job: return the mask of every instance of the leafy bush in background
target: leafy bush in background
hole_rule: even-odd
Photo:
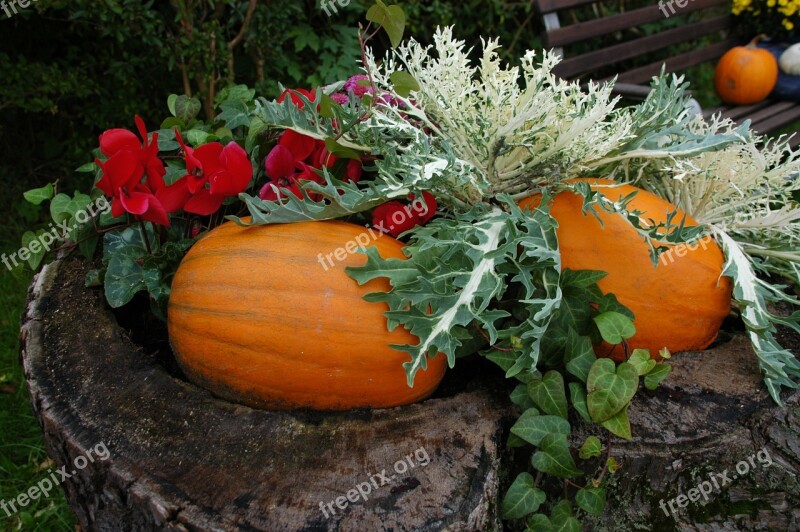
[[[0,14],[0,26],[4,36],[0,57],[3,82],[0,86],[0,171],[5,189],[3,210],[25,208],[18,199],[20,191],[59,179],[63,191],[86,186],[85,177],[72,171],[88,160],[98,134],[107,127],[129,127],[136,111],[148,122],[164,114],[166,94],[187,93],[202,99],[207,114],[213,106],[214,96],[229,83],[246,83],[267,97],[278,95],[278,83],[288,86],[312,86],[348,77],[357,67],[358,47],[356,28],[366,11],[366,0],[355,0],[328,17],[315,0],[278,0],[272,1],[212,0],[41,0],[8,19]],[[497,35],[511,51],[537,46],[538,27],[531,3],[511,4],[499,0],[458,2],[417,0],[403,4],[407,13],[409,33],[424,43],[438,24],[457,24],[460,37],[477,44],[479,35]]]

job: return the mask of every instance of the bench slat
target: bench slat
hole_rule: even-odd
[[[563,9],[566,9],[592,3],[597,0],[536,0],[536,3],[541,14],[545,14]]]
[[[767,100],[750,105],[736,106],[731,107],[722,113],[722,118],[729,118],[735,121],[742,121],[738,119],[748,118],[748,115],[764,108],[773,103]]]
[[[621,73],[618,78],[618,82],[633,83],[641,83],[648,82],[653,76],[657,76],[661,72],[662,65],[666,65],[666,70],[669,72],[681,71],[685,69],[719,57],[736,44],[735,39],[729,38],[717,43],[698,49],[675,56]]]
[[[547,32],[544,37],[546,47],[560,47],[618,31],[639,26],[648,23],[665,19],[663,12],[657,4],[627,12],[598,19],[577,23]],[[686,7],[676,10],[676,16],[683,16],[695,11],[729,3],[729,0],[693,0]]]
[[[751,125],[751,129],[763,134],[769,133],[782,127],[796,120],[800,119],[800,105],[794,104],[791,108],[773,115],[770,117],[758,122],[754,121]],[[785,103],[793,103],[791,102],[782,102]]]
[[[595,70],[600,67],[609,65],[647,53],[667,47],[673,44],[680,43],[730,28],[731,15],[726,15],[680,27],[649,36],[622,43],[567,59],[555,67],[554,74],[564,78],[571,78],[591,70]]]

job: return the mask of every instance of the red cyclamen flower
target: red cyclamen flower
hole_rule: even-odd
[[[245,190],[251,181],[253,172],[252,164],[245,150],[232,140],[225,146],[218,142],[207,143],[197,148],[187,147],[176,128],[176,138],[184,151],[187,174],[163,190],[159,196],[168,209],[182,209],[188,212],[201,215],[209,215],[219,210],[225,197],[237,195]]]
[[[421,199],[415,199],[411,194],[408,198],[412,200],[410,204],[404,204],[398,200],[390,201],[379,206],[373,211],[373,226],[384,233],[388,233],[396,237],[416,226],[426,224],[435,214],[437,203],[433,195],[426,191],[424,191]]]
[[[105,162],[99,159],[95,161],[102,171],[102,177],[95,185],[112,199],[112,215],[116,217],[128,212],[137,216],[144,220],[166,226],[170,225],[167,211],[156,196],[157,192],[164,188],[164,179],[165,169],[163,163],[158,157],[157,133],[153,134],[152,139],[148,140],[147,131],[144,123],[140,117],[136,115],[135,120],[142,141],[131,131],[117,128],[105,131],[99,138],[101,152],[109,158]]]

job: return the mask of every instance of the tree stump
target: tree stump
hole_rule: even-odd
[[[434,397],[420,404],[392,409],[332,413],[260,411],[222,401],[183,380],[163,343],[163,333],[137,322],[147,309],[115,315],[106,308],[100,292],[82,287],[88,264],[73,260],[54,263],[39,275],[32,286],[22,328],[22,355],[34,409],[43,427],[47,449],[58,465],[70,467],[98,443],[106,444],[111,458],[87,464],[65,483],[66,493],[82,527],[88,530],[396,530],[502,530],[498,515],[499,498],[510,481],[509,466],[527,462],[528,451],[512,453],[504,447],[509,426],[518,412],[505,400],[510,389],[497,370],[478,361],[459,361]],[[611,454],[622,467],[611,479],[606,514],[586,520],[587,530],[800,530],[800,393],[785,393],[782,408],[775,405],[765,391],[755,357],[744,334],[738,333],[708,350],[675,355],[671,377],[655,392],[640,390],[629,411],[634,437],[632,442],[611,438]],[[571,419],[577,444],[591,433],[607,440],[601,430]],[[782,343],[799,353],[799,337],[783,332]],[[356,490],[383,473],[388,479],[374,482],[365,500]],[[705,481],[714,487],[706,496],[691,498]],[[430,459],[426,466],[416,453],[422,449]],[[161,346],[145,341],[161,337]],[[561,487],[547,494],[558,498]]]
[[[505,383],[474,378],[482,369],[445,382],[435,397],[422,403],[399,408],[332,413],[261,411],[223,401],[179,378],[162,357],[138,346],[104,303],[101,291],[83,288],[88,265],[72,259],[47,266],[33,282],[22,327],[22,357],[34,410],[42,424],[47,452],[72,476],[64,485],[71,507],[85,530],[265,530],[269,531],[386,530],[483,530],[499,528],[498,511],[500,452],[510,419],[506,391],[494,388]],[[91,462],[79,470],[74,461],[104,443],[110,458]],[[151,338],[165,332],[150,330]]]

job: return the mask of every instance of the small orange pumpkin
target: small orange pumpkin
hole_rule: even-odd
[[[603,292],[615,294],[620,302],[628,307],[635,315],[636,335],[628,341],[629,348],[649,349],[653,356],[665,346],[672,352],[705,349],[715,340],[723,320],[729,314],[732,288],[729,277],[721,277],[724,260],[722,251],[711,238],[703,239],[697,244],[670,246],[671,250],[662,255],[656,268],[652,263],[647,245],[635,229],[621,216],[596,209],[603,225],[590,213],[582,214],[583,198],[571,192],[562,192],[554,198],[550,212],[559,224],[557,231],[563,268],[575,270],[603,270],[609,274],[598,283]],[[629,209],[643,211],[643,218],[665,223],[668,214],[676,210],[674,205],[644,190],[605,179],[584,178],[576,181],[588,181],[594,190],[599,190],[614,202],[634,191],[639,191],[629,205]],[[617,360],[624,358],[622,347],[604,345],[595,350],[599,356],[610,356]],[[542,200],[538,195],[520,201],[520,207],[535,207]],[[686,227],[699,225],[689,216],[680,212],[673,224],[684,218]]]
[[[715,69],[714,84],[717,93],[723,101],[730,104],[743,105],[753,104],[763,100],[769,95],[776,85],[778,77],[778,64],[775,58],[769,51],[755,47],[761,36],[752,40],[748,45],[734,47],[721,57]]]
[[[391,237],[368,232],[364,227],[337,221],[328,221],[245,227],[232,223],[223,224],[201,239],[185,256],[173,280],[168,315],[169,336],[177,359],[189,379],[221,397],[255,407],[286,409],[306,407],[323,410],[341,410],[364,407],[383,408],[416,402],[432,394],[443,377],[447,362],[443,354],[428,360],[427,370],[417,372],[413,388],[408,387],[403,364],[410,356],[388,346],[392,344],[416,344],[419,340],[400,326],[390,333],[383,313],[389,307],[362,300],[366,293],[390,290],[387,279],[376,279],[360,287],[345,271],[345,266],[362,266],[366,261],[365,255],[353,252],[357,243],[376,246],[381,256],[403,259],[402,244]]]

